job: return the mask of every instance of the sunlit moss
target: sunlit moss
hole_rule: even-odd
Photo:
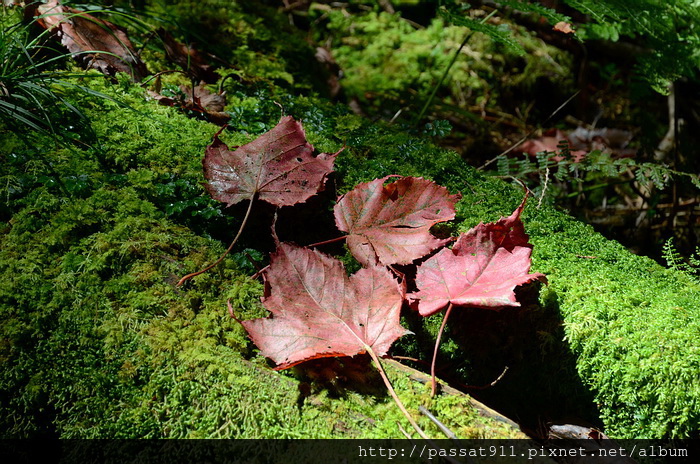
[[[347,392],[336,396],[323,389],[304,396],[305,379],[271,370],[227,311],[227,301],[238,318],[264,317],[262,284],[248,277],[255,266],[241,250],[257,245],[253,236],[269,233],[253,231],[223,265],[179,288],[174,285],[182,275],[205,267],[220,255],[240,224],[240,214],[209,199],[202,187],[201,157],[217,127],[150,102],[144,89],[123,79],[115,85],[99,77],[83,81],[129,106],[77,93],[74,98],[90,118],[94,134],[70,147],[59,147],[50,139],[38,138],[30,144],[2,128],[0,210],[5,224],[0,232],[0,356],[0,425],[5,435],[15,437],[56,433],[63,437],[247,437],[401,437],[396,422],[406,423],[387,395]],[[546,273],[550,283],[525,299],[523,310],[466,315],[466,322],[484,322],[483,332],[465,332],[457,321],[449,326],[441,357],[459,382],[483,387],[498,377],[506,363],[511,369],[493,389],[539,405],[567,395],[571,404],[584,401],[589,393],[607,433],[617,437],[687,437],[698,431],[700,288],[682,274],[665,270],[648,259],[633,256],[617,243],[605,240],[589,227],[547,207],[537,208],[533,198],[523,214],[533,245],[533,271]],[[391,174],[425,176],[462,195],[453,229],[462,233],[478,223],[509,215],[522,199],[521,190],[499,180],[488,179],[450,152],[400,130],[352,116],[346,108],[314,97],[290,95],[280,85],[280,75],[262,85],[231,85],[227,109],[232,115],[231,130],[221,136],[231,145],[245,143],[274,125],[283,110],[303,120],[310,141],[321,151],[334,152],[344,146],[332,183],[341,194],[359,182]],[[477,416],[465,400],[447,396],[430,399],[427,387],[390,368],[390,375],[402,399],[432,437],[440,434],[416,409],[425,404],[462,438],[517,436],[515,430]],[[397,350],[424,356],[431,351],[440,316],[423,321],[406,313],[403,321],[417,333],[396,343]],[[248,25],[235,23],[249,35]],[[536,399],[523,385],[537,391]]]
[[[331,46],[334,58],[343,70],[342,87],[349,97],[358,99],[367,110],[391,117],[398,110],[417,98],[426,99],[432,88],[436,85],[469,31],[463,27],[446,24],[442,18],[436,18],[424,27],[406,20],[399,15],[373,11],[350,15],[341,10],[332,10],[316,20],[327,24],[324,32]],[[449,77],[442,85],[443,104],[465,108],[475,104],[485,108],[497,105],[500,97],[499,92],[510,92],[513,88],[531,89],[538,79],[549,78],[563,85],[570,80],[570,60],[564,53],[544,43],[525,30],[509,23],[504,25],[527,53],[526,60],[506,47],[500,46],[483,34],[473,34],[452,66]]]

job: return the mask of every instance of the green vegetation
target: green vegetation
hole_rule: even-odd
[[[664,246],[664,258],[668,267],[674,270],[680,271],[686,274],[697,282],[700,282],[700,277],[698,274],[700,271],[700,248],[696,249],[696,252],[685,260],[676,250],[673,244],[673,240],[669,239]]]
[[[0,124],[0,216],[4,222],[0,234],[0,432],[4,437],[57,436],[65,438],[402,437],[395,423],[403,419],[383,391],[361,392],[346,379],[314,380],[311,372],[273,372],[247,341],[243,328],[227,315],[226,302],[230,300],[239,319],[265,316],[259,301],[263,285],[250,277],[273,246],[259,237],[268,233],[270,211],[262,211],[230,258],[214,271],[197,277],[181,289],[174,286],[179,278],[217,259],[243,215],[236,207],[226,210],[204,194],[201,158],[217,127],[149,100],[144,89],[121,75],[115,84],[98,77],[76,77],[74,82],[110,97],[101,98],[72,86],[64,95],[91,122],[92,135],[71,128],[59,114],[54,121],[81,143],[58,145],[49,133],[35,133],[30,142],[4,121]],[[682,271],[666,269],[595,233],[593,229],[531,198],[523,218],[533,246],[533,271],[546,273],[549,286],[523,289],[524,308],[494,312],[464,310],[448,327],[450,342],[443,345],[441,364],[449,367],[442,374],[459,384],[486,385],[510,368],[493,389],[470,391],[512,416],[531,417],[525,428],[536,428],[536,418],[568,413],[601,424],[608,435],[618,438],[695,438],[700,427],[700,350],[700,285]],[[309,139],[319,151],[334,152],[344,145],[328,195],[343,193],[357,183],[390,174],[423,176],[464,195],[453,228],[459,231],[512,213],[523,193],[502,181],[483,176],[455,153],[396,127],[371,122],[315,95],[318,83],[304,64],[313,53],[274,10],[237,5],[226,9],[213,2],[182,2],[170,13],[178,13],[183,35],[202,17],[214,35],[220,59],[229,60],[240,79],[225,80],[231,128],[221,136],[230,145],[243,144],[275,125],[282,109],[303,121]],[[403,400],[430,435],[440,435],[416,409],[425,404],[461,438],[522,436],[504,424],[478,416],[463,398],[444,395],[429,399],[429,387],[410,381],[406,373],[392,369],[389,374]],[[407,87],[424,92],[437,78],[462,35],[437,21],[422,31],[429,46],[420,52],[437,65],[416,81],[391,88],[392,79],[379,80],[376,89],[398,99]],[[507,70],[485,62],[491,42],[475,36],[472,46],[480,48],[449,86],[486,90],[484,74],[469,71],[482,65],[489,78],[505,77]],[[439,320],[431,318],[424,324],[407,312],[403,322],[417,335],[398,342],[395,353],[428,359]],[[404,31],[397,17],[374,13],[356,24],[368,33],[377,28],[376,44],[386,40],[380,29]],[[396,54],[396,77],[408,78],[417,51]],[[550,51],[543,52],[517,86],[538,75]],[[148,46],[149,68],[165,60],[162,50]],[[351,42],[343,59],[360,66]],[[329,19],[340,32],[348,27],[339,16]],[[399,47],[410,40],[407,30],[400,34]],[[259,18],[276,18],[274,30]],[[321,199],[319,210],[325,214],[330,204]]]
[[[17,11],[5,12],[3,7],[4,14],[0,17],[0,115],[7,125],[16,128],[17,132],[37,131],[60,139],[62,131],[58,130],[60,115],[73,119],[73,124],[84,123],[81,112],[64,98],[65,91],[76,85],[70,78],[75,77],[76,73],[60,69],[70,55],[46,46],[46,33],[33,38],[30,34],[31,25],[23,24]],[[84,92],[91,91],[85,87]]]
[[[609,0],[602,2],[590,0],[567,0],[567,3],[581,12],[590,15],[593,20],[579,31],[582,39],[600,39],[618,41],[621,36],[641,37],[646,48],[640,56],[639,64],[643,78],[653,85],[659,92],[666,93],[670,84],[682,77],[697,77],[697,71],[700,60],[698,49],[700,42],[700,31],[698,27],[700,12],[694,2],[681,0],[670,1],[652,0],[635,1],[627,0]]]
[[[348,97],[358,99],[366,110],[391,118],[400,109],[416,105],[416,101],[426,99],[464,39],[465,28],[446,24],[442,18],[435,18],[424,28],[417,28],[396,14],[371,12],[349,15],[342,11],[330,11],[325,32],[332,40],[330,44],[335,59],[343,70],[342,86]],[[517,93],[531,91],[536,80],[546,78],[557,81],[565,87],[571,79],[569,58],[556,48],[544,45],[523,28],[516,28],[512,33],[521,46],[517,49],[503,48],[491,38],[482,34],[473,35],[452,67],[442,93],[446,95],[440,104],[454,110],[475,105],[484,111],[498,108]],[[529,55],[526,60],[523,56],[524,52]]]

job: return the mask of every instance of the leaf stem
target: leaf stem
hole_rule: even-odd
[[[390,394],[399,408],[416,432],[424,439],[429,440],[427,436],[415,421],[406,409],[393,388],[389,379],[379,359],[370,346],[365,345],[365,349],[372,359],[380,374]]]
[[[317,247],[323,245],[329,244],[341,241],[346,239],[349,236],[344,236],[338,237],[331,239],[327,240],[308,245],[308,247]]]
[[[225,257],[229,254],[233,247],[240,237],[249,217],[251,212],[255,197],[255,194],[250,198],[248,207],[242,222],[237,233],[235,237],[227,249],[221,257],[216,261],[212,264],[201,270],[197,272],[186,275],[180,279],[180,281],[175,285],[178,287],[185,283],[188,280],[194,277],[204,273],[213,268],[222,262]]]
[[[435,372],[436,360],[441,339],[442,334],[444,330],[447,320],[453,308],[453,304],[450,302],[446,312],[445,312],[436,340],[431,367],[431,396],[435,396],[437,388],[437,385]]]

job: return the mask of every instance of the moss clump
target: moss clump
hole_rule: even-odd
[[[577,367],[581,377],[596,392],[596,402],[600,404],[601,418],[612,435],[624,437],[696,437],[700,418],[700,386],[697,381],[700,363],[697,341],[700,334],[700,287],[687,276],[661,268],[650,259],[629,254],[620,244],[604,240],[589,227],[572,221],[556,233],[557,224],[542,213],[533,216],[531,228],[536,252],[533,257],[535,269],[558,276],[552,279],[548,291],[558,299],[558,304],[565,319],[566,338],[578,358]]]

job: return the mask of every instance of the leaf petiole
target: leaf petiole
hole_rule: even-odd
[[[447,320],[453,308],[453,304],[450,302],[446,311],[443,317],[443,319],[437,335],[431,366],[431,396],[435,396],[437,388],[437,385],[435,372],[436,360],[441,339],[442,334],[444,330]]]
[[[347,239],[348,235],[343,235],[345,236],[338,237],[331,239],[319,242],[309,245],[307,246],[310,247],[316,247],[324,245],[338,242]]]
[[[429,440],[429,439],[407,410],[401,401],[393,388],[389,379],[379,359],[370,346],[365,345],[365,349],[372,359],[372,360],[379,372],[390,394],[399,408],[416,432],[424,439]]]
[[[176,285],[178,287],[185,283],[188,280],[194,277],[204,273],[211,269],[220,264],[233,248],[233,247],[240,237],[250,215],[254,201],[256,195],[254,193],[249,200],[249,204],[243,220],[235,237],[227,249],[222,256],[213,263],[205,268],[197,272],[186,275],[180,279]]]

